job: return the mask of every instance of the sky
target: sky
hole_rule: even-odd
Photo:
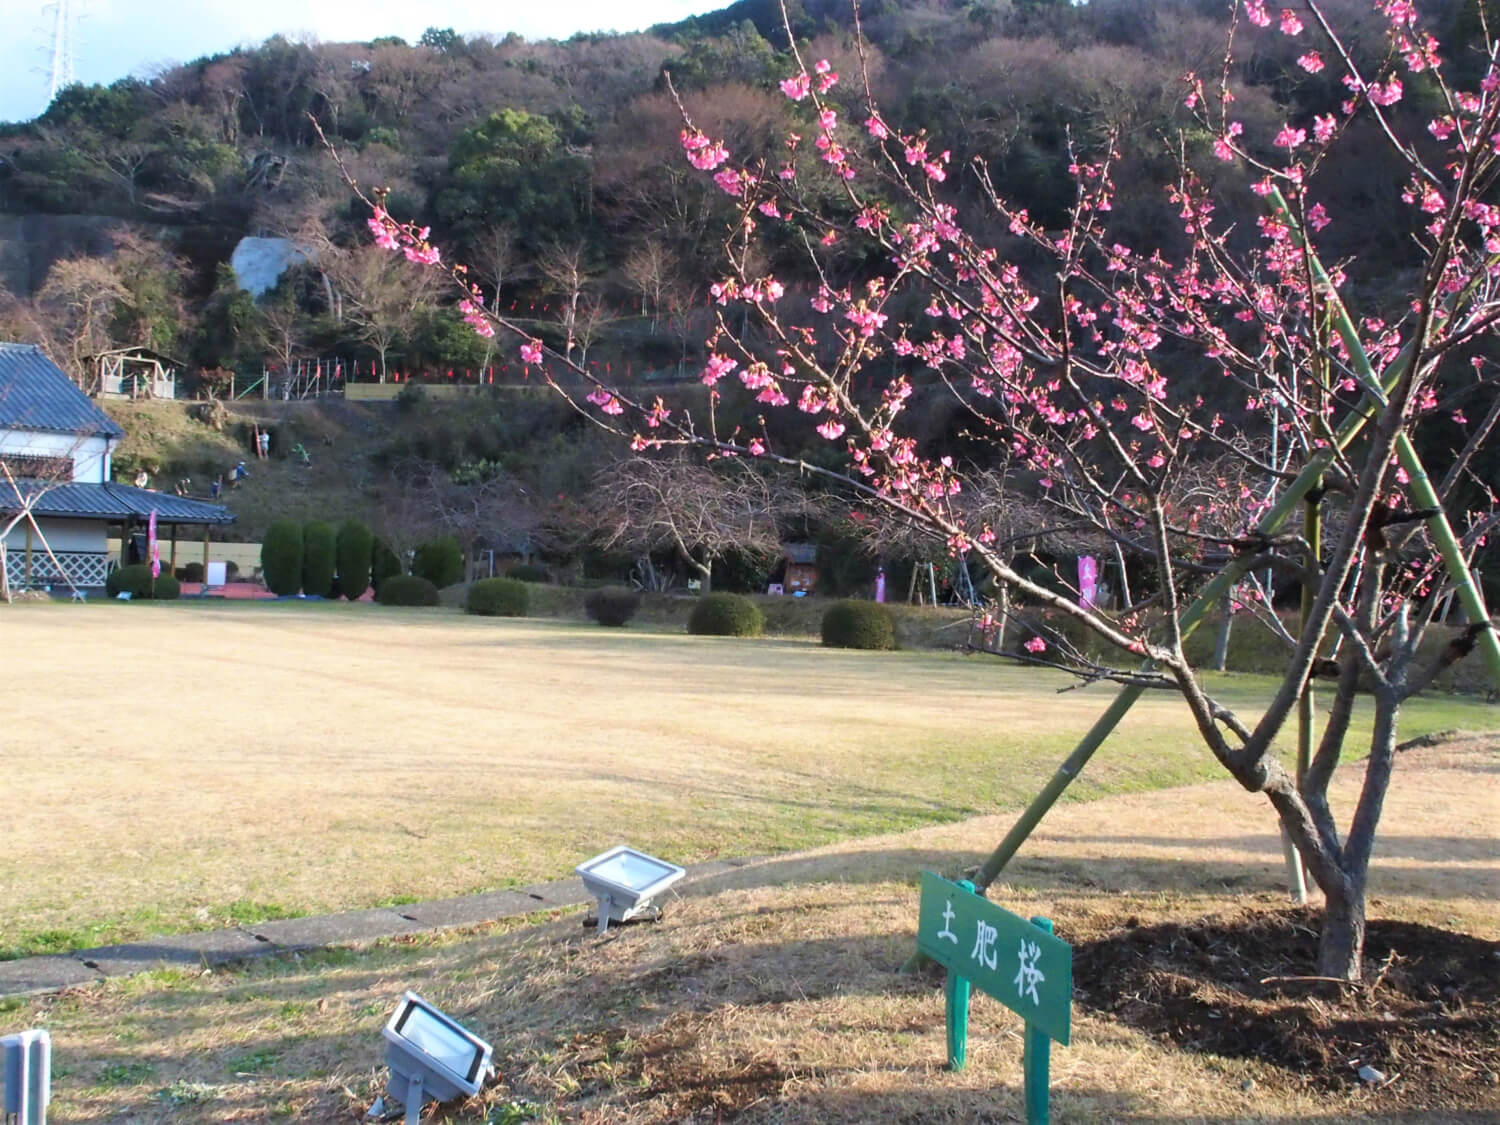
[[[461,33],[519,33],[528,38],[566,37],[578,31],[633,30],[725,7],[730,0],[424,0],[418,4],[409,0],[71,0],[77,12],[73,75],[80,82],[107,84],[125,76],[147,74],[164,62],[182,62],[281,34],[309,36],[325,41],[365,40],[395,34],[413,43],[427,27],[450,27]],[[0,121],[30,120],[46,107],[53,21],[47,0],[0,0]]]

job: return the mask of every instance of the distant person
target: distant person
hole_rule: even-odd
[[[268,459],[269,451],[270,435],[268,431],[260,431],[257,438],[259,457],[263,460]]]
[[[231,486],[237,488],[240,482],[250,477],[244,461],[240,461],[231,471]]]
[[[133,483],[135,487],[142,489],[147,488],[149,481],[149,477],[145,470],[141,468],[135,475]]]
[[[215,500],[219,499],[222,491],[223,483],[223,477],[221,473],[211,484],[210,488],[211,498]]]

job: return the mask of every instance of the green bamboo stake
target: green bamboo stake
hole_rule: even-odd
[[[1416,507],[1436,509],[1436,513],[1425,522],[1444,562],[1446,570],[1469,620],[1475,623],[1490,621],[1481,589],[1474,581],[1463,552],[1436,492],[1408,435],[1404,432],[1397,435],[1396,452],[1399,463],[1408,476],[1407,490]],[[1367,396],[1382,408],[1388,401],[1386,387],[1376,375],[1351,318],[1315,253],[1308,253],[1315,281],[1323,288],[1335,325],[1353,363],[1356,375]],[[1500,689],[1500,641],[1492,624],[1479,635],[1478,642],[1496,689]],[[1269,196],[1272,208],[1301,242],[1302,233],[1285,199],[1277,188]],[[1390,369],[1399,370],[1401,362],[1399,357]],[[1409,358],[1409,346],[1401,354]]]

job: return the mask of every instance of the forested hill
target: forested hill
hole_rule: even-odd
[[[632,35],[581,35],[564,42],[527,42],[516,36],[464,37],[434,27],[417,42],[301,43],[282,39],[169,68],[151,79],[67,88],[37,121],[0,126],[0,277],[11,292],[0,306],[0,336],[38,338],[71,355],[108,343],[148,343],[201,367],[249,370],[299,354],[341,354],[417,369],[472,368],[494,357],[455,321],[441,292],[411,295],[410,314],[373,327],[355,313],[394,283],[362,255],[363,220],[312,126],[319,121],[362,184],[389,186],[391,211],[429,224],[448,255],[472,263],[490,298],[534,316],[543,335],[550,309],[578,297],[596,358],[654,368],[687,363],[724,228],[728,200],[683,163],[666,71],[699,123],[740,153],[778,151],[802,111],[775,88],[791,68],[776,0],[742,0],[720,12]],[[1093,150],[1112,132],[1121,137],[1119,227],[1137,246],[1172,245],[1181,230],[1161,190],[1173,177],[1172,146],[1206,147],[1182,107],[1184,73],[1216,69],[1229,7],[1226,0],[868,0],[861,8],[871,82],[888,119],[926,130],[960,163],[984,155],[998,188],[1048,222],[1071,197],[1068,143]],[[1402,246],[1370,238],[1397,205],[1397,169],[1376,139],[1355,137],[1319,175],[1329,213],[1342,218],[1354,276],[1379,285],[1401,268]],[[1344,93],[1333,79],[1297,69],[1293,40],[1259,35],[1237,61],[1246,134],[1270,139],[1283,120],[1334,109]],[[859,73],[848,0],[793,0],[792,29],[812,57],[828,56],[847,77]],[[238,289],[226,262],[243,236],[288,237],[310,260],[257,302]],[[1356,53],[1383,53],[1386,44],[1364,0],[1329,0]],[[1457,66],[1477,24],[1476,0],[1445,0],[1431,5]],[[982,230],[987,228],[976,180],[964,173],[950,184]],[[1431,115],[1418,89],[1396,112]],[[795,283],[799,264],[791,247],[776,269]],[[846,80],[837,92],[853,102],[859,83]]]

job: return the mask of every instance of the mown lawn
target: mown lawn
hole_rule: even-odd
[[[841,653],[798,639],[728,640],[547,621],[468,618],[450,611],[336,605],[184,603],[165,605],[18,606],[4,611],[10,706],[0,733],[10,825],[0,863],[0,953],[58,951],[141,935],[469,892],[566,875],[579,860],[621,839],[680,861],[776,852],[1018,807],[1034,793],[1113,695],[1107,686],[1059,693],[1064,677],[948,653]],[[1161,692],[1142,701],[1072,790],[1071,800],[1216,777],[1179,703]],[[1435,698],[1410,705],[1402,736],[1443,729],[1500,728],[1500,709],[1469,699]],[[1271,688],[1257,677],[1226,677],[1214,685],[1222,700],[1253,717]]]

